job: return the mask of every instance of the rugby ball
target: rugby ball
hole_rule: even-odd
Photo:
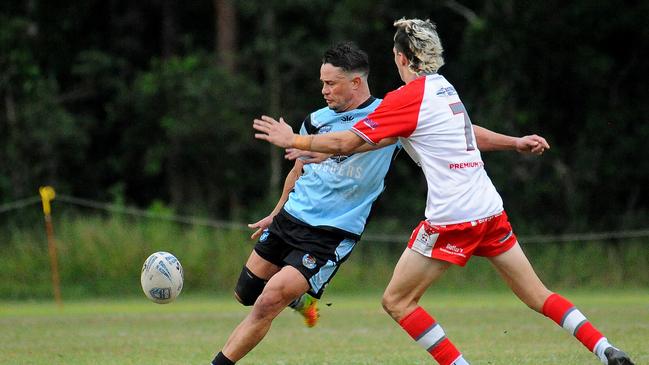
[[[160,251],[152,254],[146,259],[143,265],[141,273],[141,286],[147,298],[156,303],[161,304],[169,303],[175,300],[182,290],[184,278],[183,269],[179,260],[172,254],[168,252]]]

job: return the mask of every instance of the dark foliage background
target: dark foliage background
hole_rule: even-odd
[[[199,213],[215,218],[242,221],[265,215],[278,197],[282,180],[290,166],[280,151],[252,138],[251,120],[262,113],[284,117],[296,128],[307,113],[323,106],[318,77],[321,53],[337,40],[354,40],[371,55],[370,85],[378,98],[401,84],[391,59],[392,21],[403,16],[435,20],[444,45],[447,65],[440,70],[457,87],[475,123],[503,133],[518,135],[537,133],[546,137],[553,148],[541,158],[502,152],[484,154],[488,172],[503,195],[511,220],[529,234],[645,228],[649,220],[649,162],[644,151],[649,135],[649,65],[644,58],[649,52],[649,1],[571,1],[377,1],[271,0],[260,2],[223,0],[179,2],[168,0],[122,1],[118,0],[56,1],[29,0],[0,3],[0,204],[36,194],[38,187],[49,183],[65,194],[103,201],[116,201],[144,208],[161,203],[180,213]],[[425,189],[422,173],[403,155],[390,172],[388,190],[378,202],[371,230],[405,231],[423,216]]]

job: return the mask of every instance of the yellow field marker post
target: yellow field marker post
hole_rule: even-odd
[[[62,301],[61,297],[59,273],[58,267],[57,248],[52,224],[51,213],[51,208],[50,201],[54,199],[56,195],[54,189],[50,186],[39,187],[39,192],[41,197],[45,221],[45,225],[48,244],[48,248],[50,259],[52,277],[53,291],[55,300],[58,305],[62,307]]]

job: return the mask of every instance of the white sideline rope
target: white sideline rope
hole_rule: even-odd
[[[124,214],[141,217],[171,221],[179,223],[212,227],[215,228],[223,228],[241,230],[248,230],[247,225],[240,223],[195,217],[171,215],[167,214],[153,213],[145,210],[120,206],[113,204],[102,203],[85,199],[59,194],[55,197],[59,201],[69,203],[75,205],[102,210],[114,213]]]
[[[38,203],[42,200],[41,199],[40,197],[36,196],[37,197],[28,198],[9,203],[3,204],[0,205],[0,213],[4,213],[13,210],[24,208],[24,207]]]
[[[55,201],[58,201],[75,205],[109,212],[153,219],[158,219],[185,224],[204,226],[222,229],[230,229],[242,231],[250,231],[246,224],[242,223],[196,217],[155,213],[145,210],[89,200],[61,194],[57,194]],[[520,236],[520,242],[533,244],[546,243],[581,242],[594,241],[607,241],[615,239],[641,238],[649,237],[649,229],[569,234],[555,235],[544,235]],[[409,236],[404,234],[364,234],[361,240],[388,243],[404,243],[408,241]],[[41,202],[40,197],[32,197],[0,205],[0,214],[19,209]]]

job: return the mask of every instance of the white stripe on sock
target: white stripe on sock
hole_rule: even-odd
[[[431,347],[437,343],[445,337],[445,332],[439,324],[435,324],[435,325],[419,338],[417,341],[418,344],[428,351]]]
[[[587,320],[585,316],[577,309],[573,309],[566,317],[563,322],[562,326],[566,330],[574,336],[576,330],[580,324]]]
[[[605,364],[608,364],[608,360],[605,355],[604,352],[606,349],[612,346],[608,341],[606,337],[602,337],[596,344],[593,349],[593,353]]]
[[[452,364],[453,365],[470,365],[463,357],[463,355],[460,355],[457,359],[456,358]]]

